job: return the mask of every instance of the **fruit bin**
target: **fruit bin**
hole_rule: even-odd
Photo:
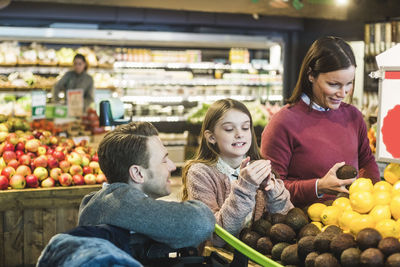
[[[77,226],[79,205],[83,197],[90,192],[99,190],[102,185],[84,185],[86,186],[63,187],[42,188],[0,191],[0,266],[35,266],[38,257],[45,246],[55,234],[67,231]]]

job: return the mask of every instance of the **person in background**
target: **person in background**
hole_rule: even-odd
[[[315,41],[309,49],[302,63],[297,83],[287,105],[274,115],[262,133],[261,154],[271,161],[273,168],[279,173],[291,195],[292,204],[300,207],[334,198],[337,193],[342,192],[349,193],[345,186],[351,184],[355,179],[340,180],[336,175],[336,171],[345,164],[352,165],[359,170],[359,177],[368,177],[374,183],[380,180],[380,176],[377,164],[369,146],[366,126],[361,113],[357,108],[342,101],[348,96],[352,99],[356,66],[355,57],[351,48],[343,39],[336,37],[324,37]]]
[[[241,230],[251,219],[254,210],[253,220],[257,220],[262,216],[266,209],[272,213],[287,213],[293,206],[290,201],[289,193],[285,188],[282,180],[277,179],[271,171],[271,165],[269,160],[261,159],[253,127],[251,114],[243,103],[230,99],[223,99],[212,104],[206,114],[202,125],[200,146],[193,160],[187,162],[183,170],[183,199],[201,200],[212,210],[218,224],[233,235],[238,235]],[[218,238],[213,238],[212,241],[214,246],[223,246],[224,242]],[[269,176],[268,184],[263,184],[259,190],[261,182]]]
[[[67,96],[67,91],[71,89],[83,89],[83,98],[84,103],[83,112],[87,112],[86,111],[94,101],[94,84],[93,79],[87,72],[88,66],[87,62],[85,58],[82,54],[76,54],[73,61],[73,70],[67,72],[55,85],[53,89],[53,101],[57,102],[61,100],[59,95],[61,92],[64,93],[64,98],[68,97]]]

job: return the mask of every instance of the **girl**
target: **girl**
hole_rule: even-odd
[[[243,103],[230,99],[223,99],[212,104],[208,110],[202,125],[200,146],[194,159],[188,162],[183,169],[183,200],[194,199],[202,201],[210,207],[216,218],[217,223],[234,235],[238,235],[246,222],[250,220],[254,206],[255,207],[254,220],[260,218],[266,207],[270,213],[285,213],[294,206],[290,203],[290,196],[280,179],[275,179],[275,175],[271,171],[270,161],[261,159],[257,144],[250,112]],[[270,175],[268,186],[257,191],[264,179]],[[219,240],[213,240],[214,245],[219,246],[224,244]]]

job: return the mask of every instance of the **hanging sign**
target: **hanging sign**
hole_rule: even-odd
[[[83,94],[83,90],[81,89],[69,89],[71,90],[67,90],[67,100],[68,116],[73,117],[81,117],[83,114],[84,101]]]
[[[32,119],[40,119],[45,118],[46,104],[46,93],[42,91],[32,91],[31,96],[32,101],[31,105],[32,115]]]

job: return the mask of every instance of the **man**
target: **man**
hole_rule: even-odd
[[[159,137],[156,128],[151,124],[146,122],[132,123],[122,125],[107,134],[101,142],[98,149],[99,162],[101,169],[107,177],[109,184],[104,186],[100,191],[91,193],[83,198],[79,211],[79,219],[78,223],[80,226],[105,224],[117,226],[146,236],[154,240],[168,245],[173,248],[179,248],[199,245],[203,241],[209,238],[214,230],[215,220],[214,215],[208,207],[199,201],[169,202],[155,199],[170,194],[170,173],[176,169],[174,163],[168,158],[168,154]]]

